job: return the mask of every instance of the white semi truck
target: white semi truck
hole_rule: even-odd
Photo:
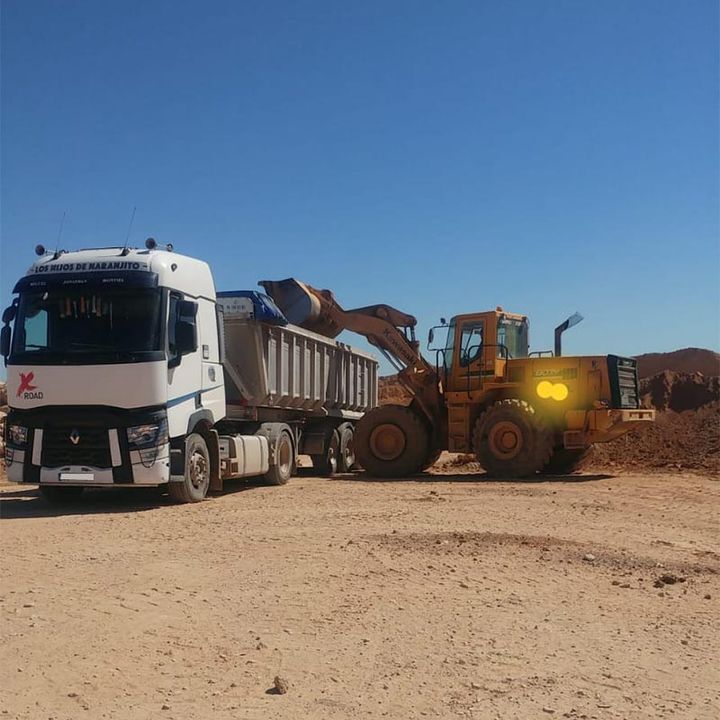
[[[0,348],[7,367],[9,413],[6,422],[6,468],[9,481],[36,484],[50,500],[59,501],[77,497],[85,487],[165,486],[176,501],[199,502],[210,491],[221,491],[224,479],[260,476],[276,486],[286,483],[296,469],[298,454],[310,455],[316,470],[325,475],[354,465],[353,436],[355,421],[377,404],[377,361],[371,356],[330,338],[290,325],[268,296],[252,291],[216,293],[211,270],[205,262],[161,248],[150,238],[145,249],[105,248],[49,253],[37,246],[38,259],[14,287],[15,299],[3,313]]]

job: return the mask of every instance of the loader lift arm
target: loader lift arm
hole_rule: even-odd
[[[319,290],[297,280],[291,278],[281,281],[260,281],[261,285],[291,323],[325,336],[334,338],[345,329],[363,336],[383,353],[398,371],[398,380],[413,397],[413,403],[425,415],[434,430],[444,427],[445,408],[440,386],[440,379],[435,368],[421,355],[414,331],[417,321],[415,317],[384,304],[380,304],[347,310],[343,309],[329,290]]]

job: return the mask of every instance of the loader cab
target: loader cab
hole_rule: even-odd
[[[484,382],[504,382],[507,378],[507,368],[509,360],[528,357],[528,320],[526,316],[508,313],[499,307],[493,311],[455,316],[449,323],[446,345],[442,354],[444,369],[444,381],[445,389],[451,392],[471,391],[479,389]]]

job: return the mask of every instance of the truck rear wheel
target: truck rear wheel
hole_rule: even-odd
[[[185,440],[185,468],[183,480],[179,482],[169,482],[168,487],[168,492],[172,500],[179,503],[201,502],[206,496],[209,488],[211,467],[209,451],[204,439],[199,433],[192,433]]]
[[[550,458],[552,447],[552,435],[542,423],[532,407],[526,402],[512,399],[499,401],[484,412],[476,422],[473,437],[473,447],[479,462],[489,475],[501,478],[519,478],[531,476],[543,468]]]
[[[568,449],[561,446],[554,448],[553,452],[550,458],[540,471],[542,474],[553,475],[567,475],[580,470],[587,464],[593,453],[593,445],[587,448],[577,449]]]
[[[311,455],[314,469],[321,475],[326,476],[333,476],[338,470],[339,466],[340,438],[337,430],[332,430],[325,444],[325,453],[322,455]]]
[[[49,502],[55,504],[60,504],[73,502],[79,499],[83,492],[84,488],[79,486],[64,486],[40,485],[39,490],[42,496]]]
[[[354,429],[351,425],[346,425],[340,428],[339,437],[339,472],[350,472],[354,467],[356,463]]]
[[[421,418],[410,408],[397,405],[387,405],[372,409],[358,421],[355,432],[355,448],[358,461],[369,474],[379,477],[402,477],[416,473],[423,469],[429,453],[429,435],[426,427]]]
[[[276,442],[274,450],[274,458],[275,462],[270,466],[268,471],[264,476],[267,483],[271,485],[283,485],[287,483],[292,475],[295,464],[295,456],[293,444],[290,436],[287,431],[281,431]]]

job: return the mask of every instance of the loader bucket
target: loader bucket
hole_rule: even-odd
[[[341,328],[331,321],[323,309],[325,304],[332,301],[322,296],[320,292],[293,278],[289,278],[281,281],[263,281],[259,282],[285,316],[290,323],[333,339],[341,332]]]

